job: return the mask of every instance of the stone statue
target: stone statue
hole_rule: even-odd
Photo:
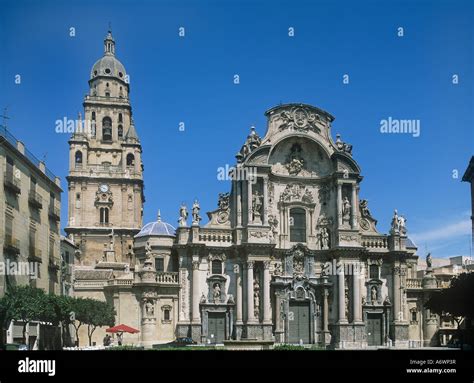
[[[279,222],[277,218],[275,216],[271,215],[269,215],[268,218],[268,224],[270,225],[273,235],[276,235],[278,232],[278,226]]]
[[[292,175],[297,175],[300,173],[304,166],[304,161],[301,155],[302,151],[301,145],[294,143],[290,149],[290,153],[287,160],[287,164],[285,166],[287,169],[289,174]]]
[[[184,203],[180,206],[179,213],[180,216],[178,221],[180,227],[186,227],[187,223],[188,213],[186,205]]]
[[[256,190],[252,197],[252,211],[253,215],[256,220],[260,219],[260,212],[262,205],[262,195]]]
[[[199,214],[200,210],[200,206],[197,200],[195,200],[193,204],[192,211],[192,223],[194,224],[198,224],[199,226],[199,223],[202,219]]]
[[[361,214],[362,216],[368,218],[366,217],[372,218],[370,211],[368,207],[368,200],[364,199],[360,200],[360,205],[359,205],[361,210]]]
[[[313,195],[309,189],[306,189],[305,192],[302,197],[302,202],[307,203],[313,203],[314,201]]]
[[[154,305],[152,301],[148,300],[145,305],[146,311],[147,316],[149,317],[153,317],[154,315]]]
[[[398,219],[399,228],[400,234],[406,234],[406,218],[404,216],[400,216]]]
[[[215,283],[214,286],[213,291],[213,295],[214,303],[219,303],[221,299],[221,288],[219,283]]]
[[[218,198],[218,208],[221,210],[225,210],[229,209],[230,198],[230,194],[228,193],[219,193]]]
[[[152,249],[151,245],[149,241],[147,241],[145,245],[145,253],[147,258],[151,258]]]
[[[329,249],[330,240],[329,236],[329,232],[327,228],[322,226],[320,236],[321,249],[324,250]]]
[[[378,297],[378,291],[376,286],[372,286],[371,291],[371,300],[372,304],[373,304],[377,303]]]
[[[200,299],[200,303],[206,303],[207,299],[205,295],[204,294],[203,292]]]
[[[343,220],[348,221],[349,221],[350,217],[351,204],[350,204],[349,200],[346,195],[346,197],[344,197],[342,211]]]
[[[399,233],[400,229],[400,223],[397,210],[395,209],[391,224],[391,233],[396,234],[394,233]]]
[[[428,253],[426,257],[426,260],[427,268],[430,269],[432,268],[432,258],[431,253]]]

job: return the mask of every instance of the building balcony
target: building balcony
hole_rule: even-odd
[[[30,245],[29,250],[28,260],[34,262],[42,262],[42,250],[35,247]]]
[[[28,200],[30,205],[36,208],[40,209],[43,207],[42,202],[42,198],[40,194],[33,190],[30,190]]]
[[[422,279],[418,278],[407,278],[406,281],[406,285],[407,289],[421,289],[422,287]]]
[[[12,236],[13,235],[5,235],[4,247],[4,251],[9,253],[12,254],[19,254],[20,250],[20,241]]]
[[[177,272],[157,272],[156,277],[157,284],[158,283],[164,285],[179,285],[179,273]]]
[[[49,209],[48,214],[50,218],[56,221],[59,221],[60,219],[60,210],[58,206],[50,206]]]
[[[52,255],[50,255],[49,260],[48,267],[51,271],[56,272],[60,269],[60,264],[58,260]]]
[[[9,171],[5,172],[4,184],[5,188],[9,189],[11,191],[16,194],[20,194],[21,192],[21,183],[20,179],[14,176],[13,172]]]

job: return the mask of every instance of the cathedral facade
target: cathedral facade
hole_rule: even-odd
[[[113,303],[117,312],[116,324],[123,323],[141,330],[139,334],[125,334],[124,342],[149,346],[191,336],[199,344],[314,344],[324,348],[409,347],[435,345],[440,319],[422,306],[431,292],[439,288],[435,277],[428,271],[423,279],[417,279],[417,248],[408,236],[405,217],[394,211],[389,234],[380,233],[361,191],[362,172],[352,154],[352,146],[331,133],[332,115],[314,106],[303,104],[279,105],[267,111],[267,131],[261,138],[253,128],[236,156],[236,162],[231,171],[231,189],[218,195],[216,209],[207,213],[209,222],[203,223],[199,203],[180,207],[177,229],[163,221],[159,214],[155,221],[142,226],[143,178],[140,143],[133,123],[125,68],[115,57],[115,45],[111,33],[106,36],[104,57],[94,65],[89,82],[90,90],[84,101],[85,118],[95,122],[91,133],[74,135],[70,141],[69,206],[69,224],[66,230],[80,247],[74,274],[75,296],[93,297]],[[99,344],[105,332],[97,330],[94,339]]]

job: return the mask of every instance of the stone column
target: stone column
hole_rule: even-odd
[[[266,175],[263,179],[263,213],[262,211],[263,216],[262,219],[263,225],[267,225],[268,205],[268,178]]]
[[[400,267],[398,266],[393,268],[393,286],[394,306],[393,304],[394,310],[394,322],[399,322],[404,319],[402,318],[401,317],[401,307],[400,286]]]
[[[338,222],[338,226],[341,227],[343,222],[342,219],[342,186],[339,182],[337,185],[337,206]]]
[[[253,223],[252,203],[252,183],[250,179],[247,182],[247,209],[248,223]]]
[[[270,293],[270,270],[269,272],[270,262],[268,261],[263,262],[264,267],[263,274],[263,305],[264,313],[263,320],[264,324],[271,324],[272,321],[271,316]]]
[[[236,313],[236,320],[237,324],[241,324],[242,322],[243,295],[242,292],[242,283],[240,265],[236,265],[236,298],[237,302]]]
[[[242,224],[242,184],[240,180],[237,180],[236,183],[237,203],[237,226],[241,226]]]
[[[325,288],[323,292],[323,331],[325,332],[329,332],[328,323],[329,325],[329,306],[328,299],[329,293],[327,289]]]
[[[361,265],[357,264],[353,266],[355,267],[354,268],[357,272],[353,274],[353,322],[362,322],[361,312],[360,291],[360,278],[362,277],[360,271],[360,266]]]
[[[247,261],[246,265],[247,273],[247,323],[254,323],[256,322],[254,314],[254,289],[253,285],[254,281],[254,275],[253,271],[254,265],[254,261]]]
[[[198,280],[199,272],[199,261],[192,261],[192,268],[193,269],[192,276],[192,323],[200,322],[201,318],[200,319],[199,305],[200,301],[199,288],[199,278]]]
[[[281,298],[279,294],[277,293],[275,299],[276,297],[275,302],[276,306],[275,307],[275,332],[277,333],[282,331],[281,326]]]
[[[344,269],[343,264],[340,271],[338,274],[338,299],[339,319],[338,323],[347,323],[347,320],[345,312],[345,280]]]
[[[351,206],[352,224],[352,229],[357,229],[357,205],[358,207],[356,184],[352,184],[352,202]]]

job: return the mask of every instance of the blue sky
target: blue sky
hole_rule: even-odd
[[[344,140],[354,145],[353,154],[362,169],[361,197],[366,198],[382,232],[387,232],[394,207],[407,217],[408,230],[424,256],[426,248],[438,257],[470,254],[469,220],[470,210],[469,186],[460,180],[474,149],[473,67],[474,3],[470,1],[198,1],[27,1],[0,1],[0,109],[8,105],[9,129],[40,158],[46,155],[47,166],[62,179],[63,190],[67,191],[68,135],[55,133],[55,121],[64,117],[75,118],[81,109],[91,67],[103,52],[103,40],[110,21],[116,43],[116,53],[131,76],[131,98],[137,130],[142,141],[146,189],[145,222],[155,219],[157,208],[161,209],[163,218],[176,226],[179,204],[184,201],[189,205],[197,197],[204,212],[216,208],[218,192],[229,190],[230,184],[217,180],[217,168],[232,163],[252,124],[262,136],[265,132],[264,111],[280,103],[301,102],[316,105],[334,115],[333,134],[341,133]],[[421,136],[380,134],[380,121],[389,117],[400,119],[420,119]],[[66,222],[66,191],[63,196],[62,222]],[[186,37],[178,37],[178,27],[185,27]],[[404,27],[404,37],[397,37],[397,27]],[[350,84],[343,85],[343,74],[350,75]],[[234,73],[240,75],[240,85],[233,84]],[[453,73],[459,75],[459,85],[452,84]],[[69,27],[76,28],[76,37],[69,37]],[[177,125],[185,121],[185,132],[180,132]],[[289,27],[294,27],[295,37],[288,37]],[[21,74],[21,84],[15,84],[15,74]],[[454,168],[459,171],[459,179],[452,178]]]

